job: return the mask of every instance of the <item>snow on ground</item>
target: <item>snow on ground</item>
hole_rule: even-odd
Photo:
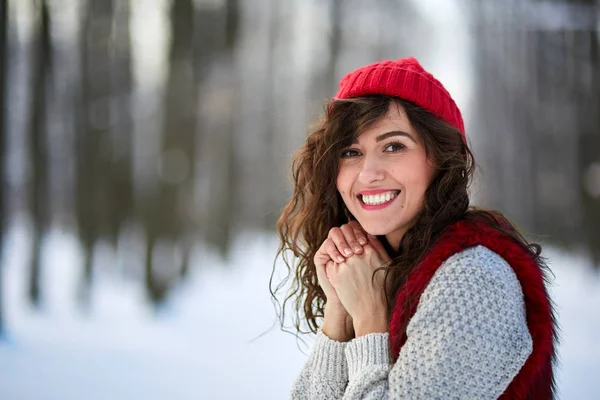
[[[73,237],[54,231],[46,245],[47,269],[43,313],[33,313],[24,302],[25,275],[21,269],[25,258],[27,237],[25,228],[17,228],[9,238],[4,286],[9,335],[8,343],[0,343],[0,399],[239,399],[287,399],[290,386],[306,357],[299,349],[294,336],[281,332],[277,326],[269,331],[276,319],[268,290],[268,283],[276,242],[264,236],[255,239],[240,237],[227,266],[211,253],[200,256],[198,262],[202,265],[178,291],[169,305],[156,316],[152,316],[143,299],[142,292],[137,284],[101,278],[95,288],[94,313],[91,317],[81,316],[72,300],[78,275],[79,256]],[[267,330],[265,335],[253,340]]]
[[[600,399],[600,337],[598,333],[600,329],[600,273],[593,271],[589,260],[578,254],[562,252],[557,249],[546,246],[543,253],[549,260],[549,264],[556,277],[554,284],[550,288],[550,292],[557,305],[558,320],[561,330],[561,343],[558,349],[559,353],[560,367],[558,374],[558,386],[561,399]]]
[[[268,289],[268,281],[277,244],[275,236],[249,233],[238,237],[229,260],[225,263],[205,248],[195,258],[197,267],[187,283],[178,288],[171,302],[155,317],[147,308],[140,285],[109,276],[98,276],[93,297],[93,314],[87,318],[78,312],[73,301],[81,258],[73,236],[56,231],[52,232],[45,246],[44,298],[42,312],[31,312],[24,299],[26,273],[22,270],[27,254],[27,228],[18,224],[8,237],[3,293],[9,332],[8,340],[0,344],[0,399],[213,399],[288,399],[290,386],[306,359],[307,348],[297,342],[295,337],[274,326],[275,316]],[[558,376],[561,399],[592,399],[600,397],[600,348],[597,337],[600,326],[600,276],[592,273],[585,258],[551,249],[546,252],[556,276],[552,292],[557,304],[562,333],[562,344],[559,350],[562,363]]]

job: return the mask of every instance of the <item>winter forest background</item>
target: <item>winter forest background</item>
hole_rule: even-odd
[[[290,193],[288,176],[291,153],[302,144],[309,122],[319,115],[323,99],[334,94],[341,75],[368,62],[414,55],[447,86],[464,113],[468,136],[482,170],[472,191],[474,203],[504,211],[535,241],[541,242],[556,276],[551,291],[557,303],[562,333],[558,379],[561,399],[592,399],[600,397],[600,312],[600,1],[594,0],[411,0],[0,0],[0,231],[0,399],[174,399],[285,398],[310,349],[311,337],[305,336],[306,345],[278,327],[268,285],[277,243],[273,226]]]

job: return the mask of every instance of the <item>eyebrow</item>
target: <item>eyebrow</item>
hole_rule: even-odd
[[[404,136],[408,138],[414,142],[415,143],[417,143],[413,136],[411,135],[407,132],[399,130],[394,130],[396,131],[392,131],[384,133],[376,137],[376,142],[380,142],[391,137],[398,136]],[[358,142],[358,138],[357,138],[351,143],[353,144],[357,144]]]

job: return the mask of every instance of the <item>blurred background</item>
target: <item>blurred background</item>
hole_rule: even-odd
[[[470,142],[481,169],[472,191],[473,203],[502,210],[535,241],[541,242],[555,276],[550,291],[557,304],[562,342],[559,348],[558,384],[560,399],[594,399],[600,396],[600,177],[600,0],[411,0],[0,0],[0,142],[2,189],[0,200],[0,398],[5,399],[182,399],[288,399],[290,386],[304,364],[313,337],[306,335],[304,343],[279,328],[269,292],[269,280],[278,243],[274,230],[275,221],[290,195],[289,169],[292,152],[302,144],[309,124],[321,113],[323,100],[335,93],[339,79],[347,72],[373,61],[414,56],[444,83],[462,109]]]

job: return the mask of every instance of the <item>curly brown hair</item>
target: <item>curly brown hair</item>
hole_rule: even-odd
[[[326,103],[323,115],[309,134],[305,143],[294,155],[292,166],[293,194],[277,222],[277,232],[281,241],[276,260],[281,256],[287,268],[288,276],[273,289],[273,280],[277,263],[274,264],[269,287],[272,296],[279,308],[278,315],[283,329],[287,302],[293,301],[295,316],[294,325],[298,333],[308,333],[302,330],[303,321],[314,334],[319,329],[318,319],[323,317],[326,298],[319,284],[313,259],[318,249],[326,239],[331,228],[340,226],[353,219],[336,188],[336,181],[341,151],[352,143],[367,128],[384,116],[393,102],[403,107],[413,128],[422,137],[427,156],[433,161],[436,169],[435,177],[426,192],[424,206],[412,225],[400,241],[398,251],[394,251],[383,235],[379,238],[392,258],[392,264],[380,268],[385,270],[387,309],[392,310],[395,295],[412,270],[449,225],[463,219],[485,222],[495,229],[510,236],[538,258],[541,252],[540,245],[528,243],[511,222],[499,212],[470,207],[468,189],[472,181],[476,166],[474,158],[460,131],[415,104],[398,98],[377,95],[343,100],[332,100]],[[275,295],[285,287],[291,276],[293,281],[282,307]],[[290,251],[294,259],[289,259]]]

